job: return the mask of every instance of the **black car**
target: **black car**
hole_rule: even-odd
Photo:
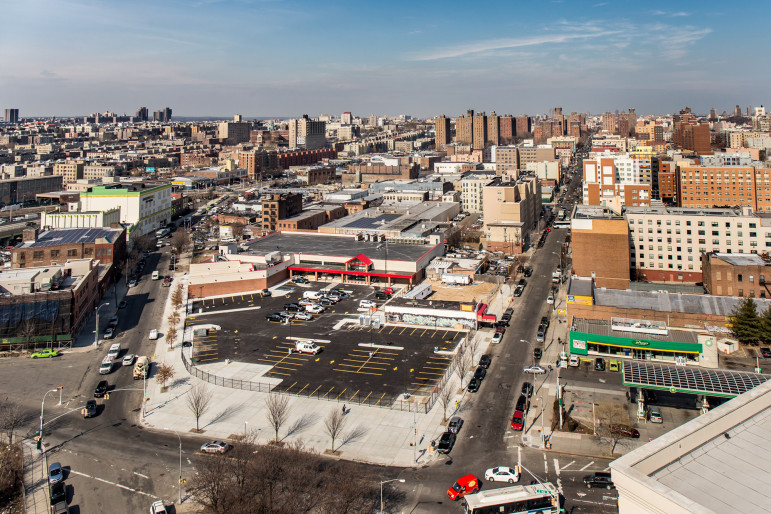
[[[474,378],[476,378],[480,380],[480,381],[484,379],[486,375],[486,368],[483,366],[478,366],[476,370],[475,369]]]
[[[522,295],[524,289],[525,288],[521,286],[517,286],[514,291],[512,296],[519,297]]]
[[[521,390],[521,394],[526,396],[529,398],[532,396],[533,392],[533,386],[532,384],[528,382],[523,382]]]
[[[596,358],[595,361],[594,369],[598,371],[605,371],[605,363],[604,359],[600,358]]]
[[[496,334],[501,333],[499,334],[504,334],[506,330],[506,325],[502,325],[497,323],[495,326],[495,332]]]
[[[541,319],[541,323],[539,323],[547,329],[550,324],[550,322],[547,316],[543,316]]]
[[[480,359],[479,364],[480,367],[489,368],[491,361],[491,356],[488,354],[483,354]]]
[[[533,356],[535,360],[540,360],[542,357],[542,349],[540,348],[534,348],[533,351]]]
[[[183,341],[182,346],[183,347],[192,347],[192,341]]]
[[[527,396],[523,394],[522,393],[518,399],[515,410],[520,411],[527,411],[529,408],[529,400]]]
[[[501,317],[500,323],[505,323],[507,327],[508,326],[511,320],[512,316],[512,314],[508,312],[504,312],[504,313]]]
[[[448,454],[452,449],[455,443],[456,439],[456,434],[449,432],[444,432],[441,437],[436,447],[436,451],[439,453]]]
[[[104,380],[101,380],[97,385],[94,391],[94,397],[97,398],[102,398],[107,393],[109,386],[108,382]]]
[[[503,328],[509,326],[510,317],[509,319],[504,319],[503,316],[500,320],[495,323],[496,328],[500,327]]]
[[[518,285],[523,287],[524,288],[527,284],[526,280],[523,278],[522,278],[518,281]]]
[[[327,297],[322,297],[316,300],[318,301],[316,302],[323,306],[329,306],[333,305],[337,302],[331,298]]]
[[[646,404],[658,403],[658,399],[656,393],[652,390],[643,390],[643,397]]]
[[[390,297],[391,296],[382,291],[377,291],[375,294],[375,299],[380,300],[388,300]]]
[[[526,267],[524,271],[524,275],[525,277],[529,277],[532,276],[533,272],[533,268],[528,266],[529,267]]]
[[[58,503],[66,500],[66,490],[64,482],[58,482],[52,485],[51,484],[50,495],[50,505],[53,506]]]
[[[296,303],[289,303],[284,305],[284,310],[291,312],[296,312],[305,311],[304,307]]]
[[[478,391],[481,384],[481,380],[476,378],[472,378],[467,387],[467,391],[473,393],[477,392]]]
[[[97,413],[97,404],[95,400],[88,400],[83,410],[83,414],[84,418],[88,418],[95,417]]]
[[[760,350],[761,355],[765,358],[771,358],[771,348],[767,347],[761,347]]]
[[[310,282],[305,278],[301,276],[297,276],[292,278],[292,282],[301,284]]]
[[[611,478],[611,474],[608,472],[598,472],[591,475],[585,476],[583,479],[584,484],[589,488],[598,487],[603,487],[609,489],[615,488]]]
[[[275,322],[280,323],[284,322],[284,317],[276,313],[274,313],[266,315],[266,320],[270,322]]]

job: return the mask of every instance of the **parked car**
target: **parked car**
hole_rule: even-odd
[[[481,357],[478,365],[482,367],[489,368],[489,367],[491,363],[491,356],[488,354],[483,354]]]
[[[266,315],[266,320],[270,322],[273,322],[280,323],[284,322],[284,318],[278,314],[277,313],[274,313]]]
[[[323,312],[326,309],[322,306],[317,304],[313,304],[311,305],[307,305],[305,306],[306,312],[314,314],[318,314]]]
[[[477,392],[481,384],[481,380],[480,380],[476,378],[472,378],[469,383],[467,387],[467,391],[473,393]]]
[[[165,508],[163,501],[159,500],[154,502],[153,502],[150,509],[150,514],[167,514],[167,510]]]
[[[506,330],[506,327],[503,325],[496,325],[496,329],[495,332],[497,333],[504,334]]]
[[[523,431],[524,421],[524,411],[518,410],[514,412],[510,426],[514,430],[519,431]]]
[[[47,349],[32,353],[30,356],[32,359],[41,358],[48,358],[57,357],[60,355],[58,350],[52,349]]]
[[[528,266],[529,267],[526,267],[524,271],[524,275],[525,277],[529,277],[532,276],[533,272],[533,268]]]
[[[527,396],[527,399],[531,397],[533,393],[533,385],[529,382],[524,382],[522,385],[521,390],[521,394]]]
[[[527,411],[529,408],[529,398],[526,394],[521,394],[517,401],[516,405],[515,410],[520,411]]]
[[[484,379],[486,375],[486,368],[483,366],[478,366],[476,370],[475,369],[474,378],[476,378],[480,380],[480,381]]]
[[[523,294],[524,287],[520,286],[516,286],[512,296],[519,297]]]
[[[63,481],[64,479],[63,468],[59,462],[53,462],[49,467],[49,471],[48,478],[49,484],[55,484]]]
[[[585,476],[583,479],[584,484],[589,488],[598,487],[603,487],[610,490],[615,487],[611,479],[611,474],[608,472],[598,472],[591,475]]]
[[[151,340],[157,340],[159,336],[158,330],[157,329],[153,329],[150,331],[149,338]]]
[[[304,311],[305,310],[303,306],[296,303],[289,303],[284,305],[284,309],[285,311],[294,312]]]
[[[292,320],[295,316],[295,312],[282,311],[277,314],[281,316],[283,321]]]
[[[447,431],[456,434],[458,433],[463,424],[463,420],[457,416],[453,416],[449,421],[447,427]]]
[[[540,325],[536,336],[536,341],[539,342],[544,342],[544,338],[546,329],[543,325]]]
[[[540,360],[542,357],[542,349],[540,348],[534,348],[533,351],[533,356],[535,360]]]
[[[95,400],[87,400],[85,406],[81,412],[84,418],[88,418],[95,417],[97,413],[97,404]]]
[[[135,279],[131,279],[128,285],[129,288],[132,288],[136,286],[137,284],[137,280]]]
[[[518,282],[518,284],[517,285],[522,287],[523,288],[527,285],[527,281],[523,278],[521,278]]]
[[[657,424],[663,423],[663,418],[660,409],[657,407],[650,407],[648,411],[648,416],[649,420],[653,423],[659,423]]]
[[[625,425],[621,424],[611,425],[612,432],[636,439],[640,437],[640,434],[638,430],[632,427]]]
[[[58,482],[53,484],[52,485],[50,491],[50,505],[54,506],[61,502],[66,502],[66,488],[64,482]]]
[[[594,369],[598,371],[605,371],[605,363],[604,359],[600,358],[596,358],[595,360]]]
[[[546,369],[538,365],[532,365],[530,366],[524,367],[523,371],[526,373],[539,374],[544,374],[546,373]]]
[[[113,327],[109,327],[105,330],[104,335],[104,339],[111,339],[114,337],[115,333],[115,328]]]
[[[544,330],[548,329],[549,325],[550,325],[550,321],[548,317],[549,316],[542,316],[540,323],[544,328]]]
[[[97,385],[94,391],[94,397],[97,398],[102,398],[107,392],[109,388],[109,383],[105,380],[101,380]]]
[[[508,467],[500,466],[486,470],[485,475],[485,480],[492,482],[505,482],[512,484],[519,481],[520,477],[516,470]]]
[[[306,320],[304,321],[312,320],[313,318],[312,314],[308,312],[302,311],[295,313],[294,318],[298,320]]]
[[[504,324],[505,326],[509,326],[511,319],[512,315],[509,313],[504,313],[501,317],[501,318],[499,322],[500,324]]]
[[[760,350],[762,357],[767,358],[771,358],[771,348],[767,347],[761,347]]]
[[[452,449],[455,443],[456,439],[456,434],[448,431],[443,433],[436,447],[436,451],[439,453],[448,454]]]
[[[133,354],[129,353],[124,356],[122,363],[123,366],[132,366],[134,362],[135,358],[135,354]]]
[[[310,341],[298,341],[295,345],[295,350],[300,353],[307,353],[315,355],[320,352],[322,348],[314,342]]]
[[[553,304],[554,302],[554,297],[553,293],[550,292],[547,297],[546,302],[548,304]]]
[[[212,453],[223,454],[232,448],[232,445],[222,441],[218,440],[214,440],[207,443],[201,446],[200,451],[204,453]]]

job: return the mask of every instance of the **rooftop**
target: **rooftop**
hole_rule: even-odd
[[[104,238],[113,243],[125,229],[99,228],[90,228],[58,229],[45,231],[38,235],[37,239],[33,241],[25,241],[16,246],[17,249],[31,248],[71,244],[94,243],[97,239]]]
[[[264,254],[276,251],[284,253],[294,253],[312,255],[324,255],[351,258],[363,253],[371,259],[384,260],[386,256],[386,244],[366,241],[356,241],[353,237],[336,235],[288,232],[279,232],[247,243],[250,252]],[[433,247],[432,245],[387,243],[387,256],[389,261],[416,261]]]
[[[735,297],[687,294],[651,291],[637,291],[600,288],[594,290],[595,305],[602,306],[613,306],[623,309],[644,309],[662,312],[678,312],[728,316],[744,299]],[[771,299],[754,298],[760,312],[771,306]]]
[[[667,335],[657,334],[647,332],[643,333],[635,331],[612,330],[610,321],[579,318],[574,318],[571,329],[579,332],[591,334],[625,338],[637,340],[642,339],[653,341],[678,342],[697,344],[698,342],[697,333],[690,331],[673,329],[669,328]]]
[[[770,264],[765,261],[757,254],[743,254],[713,253],[710,257],[719,259],[734,266],[766,266]]]

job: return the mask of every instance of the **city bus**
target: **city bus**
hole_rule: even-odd
[[[484,490],[477,493],[463,497],[462,504],[467,514],[546,514],[556,514],[560,512],[559,493],[552,483],[547,483],[541,484],[513,486],[495,489]]]

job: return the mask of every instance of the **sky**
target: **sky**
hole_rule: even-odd
[[[0,32],[0,108],[19,107],[21,116],[65,116],[107,111],[132,114],[142,105],[151,111],[170,106],[175,116],[203,116],[288,117],[351,112],[356,116],[409,114],[416,117],[457,116],[468,109],[505,114],[539,114],[559,105],[565,111],[599,113],[634,108],[638,114],[666,114],[688,106],[700,114],[714,107],[719,111],[767,104],[771,71],[768,44],[769,0],[725,1],[532,0],[474,1],[197,0],[0,0],[3,28]]]

